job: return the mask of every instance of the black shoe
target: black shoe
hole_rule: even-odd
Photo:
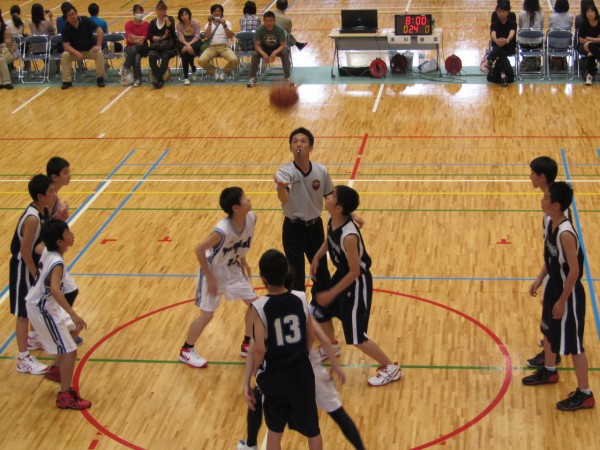
[[[160,89],[162,87],[162,83],[157,80],[156,80],[152,82],[152,84],[156,89]]]
[[[72,87],[73,86],[72,82],[63,82],[61,88],[62,89],[64,90]]]
[[[544,368],[539,369],[531,375],[527,376],[522,379],[522,383],[528,386],[532,386],[544,384],[553,384],[559,382],[559,376],[558,371],[550,371],[543,367]]]
[[[5,85],[0,85],[0,89],[4,89],[5,87]]]
[[[573,411],[584,408],[592,408],[595,404],[595,400],[592,392],[588,396],[578,388],[577,388],[575,392],[571,392],[565,400],[559,401],[556,405],[559,410],[568,411]]]
[[[532,368],[537,368],[535,369],[543,368],[545,364],[545,355],[543,349],[542,351],[532,358],[527,360],[527,365]],[[557,353],[556,357],[555,362],[556,365],[560,364],[561,360],[560,354],[559,356]]]
[[[8,84],[4,85],[4,87],[5,89],[10,90],[14,89],[14,86],[11,84]]]
[[[308,44],[308,42],[304,43],[296,42],[296,44],[295,44],[299,51],[302,51],[304,47],[306,47]]]
[[[103,79],[103,77],[99,77],[98,79],[97,77],[97,86],[100,87],[105,87],[104,77]]]

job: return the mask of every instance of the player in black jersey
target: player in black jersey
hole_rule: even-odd
[[[543,307],[541,329],[544,336],[545,365],[533,374],[523,378],[522,383],[529,386],[556,383],[560,379],[555,366],[555,354],[572,355],[578,385],[576,390],[569,394],[568,398],[557,403],[557,409],[570,411],[593,407],[595,403],[594,397],[589,387],[588,372],[588,361],[583,346],[585,314],[585,293],[581,281],[584,258],[578,237],[570,221],[563,214],[572,202],[573,192],[569,185],[563,182],[550,184],[542,200],[542,209],[550,218],[546,233],[544,257],[544,265],[530,293],[535,296],[545,276],[549,275],[543,296]]]
[[[362,236],[351,215],[359,205],[359,195],[354,189],[342,185],[335,187],[333,194],[326,197],[325,206],[331,216],[327,228],[327,239],[314,257],[311,266],[311,276],[315,277],[317,273],[318,261],[329,251],[331,259],[337,270],[331,280],[329,289],[318,293],[311,303],[314,310],[313,315],[322,326],[329,338],[333,341],[333,326],[331,320],[335,316],[341,320],[347,345],[352,344],[380,364],[376,375],[368,379],[368,384],[372,386],[381,386],[400,379],[402,375],[399,365],[391,360],[376,343],[367,336],[373,289],[370,268],[371,260],[366,251]]]
[[[267,449],[280,449],[282,434],[286,425],[307,437],[309,448],[318,450],[322,448],[322,439],[320,433],[315,396],[315,379],[308,351],[313,347],[314,333],[304,292],[288,290],[283,284],[290,270],[285,256],[277,250],[269,250],[263,254],[259,262],[260,275],[267,288],[268,294],[254,301],[251,306],[252,329],[254,341],[253,355],[254,363],[253,371],[257,384],[264,396],[263,406],[266,423],[268,427],[267,442]]]

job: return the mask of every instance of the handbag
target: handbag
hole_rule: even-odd
[[[154,50],[160,52],[168,50],[173,49],[174,45],[173,44],[173,40],[172,36],[170,36],[166,39],[154,42],[151,42],[150,47],[151,50]]]
[[[487,74],[490,70],[489,65],[489,61],[488,59],[490,52],[489,50],[486,50],[484,55],[480,63],[480,71]]]
[[[209,47],[213,37],[215,33],[221,24],[220,21],[212,32],[210,38],[203,41],[201,45],[200,50],[201,54],[203,52]]]

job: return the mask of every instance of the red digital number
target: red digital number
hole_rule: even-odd
[[[406,16],[405,19],[405,25],[410,25],[411,23],[411,18],[410,16]]]

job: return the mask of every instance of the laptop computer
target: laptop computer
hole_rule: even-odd
[[[376,33],[378,30],[378,25],[377,10],[369,9],[371,10],[341,10],[341,26],[340,33]]]

